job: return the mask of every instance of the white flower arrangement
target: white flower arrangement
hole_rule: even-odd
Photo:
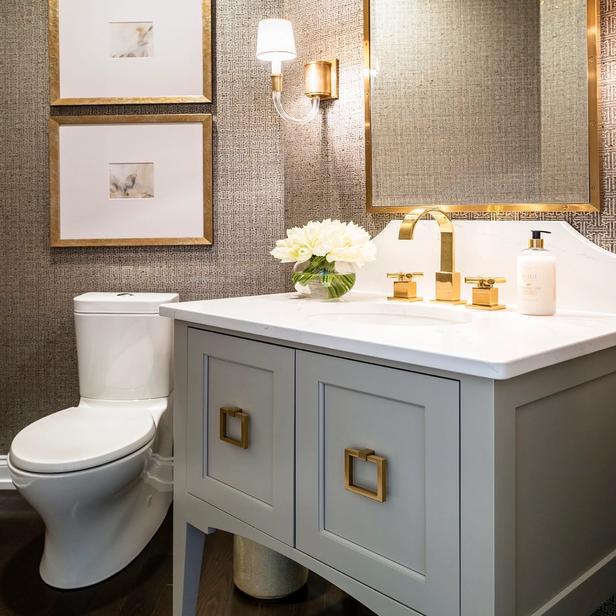
[[[276,247],[270,253],[284,263],[301,263],[309,260],[313,257],[324,257],[328,263],[343,262],[360,267],[376,258],[376,248],[369,235],[363,228],[352,222],[344,223],[338,220],[327,219],[320,222],[312,221],[303,227],[295,227],[287,230],[287,238],[276,241]]]
[[[298,291],[308,294],[309,283],[316,280],[326,289],[328,298],[337,298],[347,292],[355,283],[355,269],[361,267],[365,264],[376,259],[376,248],[369,235],[363,228],[352,222],[344,223],[338,220],[327,219],[319,222],[313,220],[303,227],[295,227],[287,230],[287,237],[277,241],[276,246],[270,254],[284,263],[296,263],[292,279]]]

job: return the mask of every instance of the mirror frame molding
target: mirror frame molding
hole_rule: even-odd
[[[587,0],[587,27],[588,135],[589,167],[589,193],[590,201],[586,203],[508,203],[486,204],[430,204],[448,212],[588,212],[599,212],[601,208],[600,187],[600,164],[601,158],[599,81],[600,61],[600,17],[599,0]],[[364,75],[365,150],[366,204],[368,213],[407,213],[420,206],[419,204],[406,206],[377,206],[372,204],[372,142],[371,119],[371,59],[370,0],[364,0]]]

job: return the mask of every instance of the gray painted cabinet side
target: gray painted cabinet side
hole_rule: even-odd
[[[506,487],[512,493],[510,513],[515,525],[508,535],[514,546],[515,570],[508,573],[515,582],[515,616],[545,615],[584,616],[590,614],[616,590],[616,449],[614,438],[616,431],[616,350],[610,349],[513,379],[496,384],[495,415],[510,417],[509,439],[498,450],[510,449],[510,477]]]
[[[187,336],[188,328],[184,323],[176,321],[174,327],[174,363],[175,381],[174,404],[174,496],[173,521],[173,616],[192,616],[196,611],[204,543],[204,528],[191,526],[188,521],[186,504],[187,446],[187,384],[192,378],[192,366],[188,364],[187,350],[188,344]]]

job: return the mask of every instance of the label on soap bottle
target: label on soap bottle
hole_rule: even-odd
[[[556,304],[555,257],[546,251],[531,251],[518,257],[518,283],[517,287],[518,297],[518,311],[523,314],[548,316],[555,314]]]

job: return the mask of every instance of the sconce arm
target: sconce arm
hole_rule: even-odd
[[[320,97],[311,97],[311,107],[307,115],[302,118],[297,118],[288,114],[284,108],[282,101],[282,95],[281,91],[273,90],[272,95],[273,103],[278,113],[284,120],[298,124],[303,124],[308,123],[315,119],[318,113],[320,106]]]

